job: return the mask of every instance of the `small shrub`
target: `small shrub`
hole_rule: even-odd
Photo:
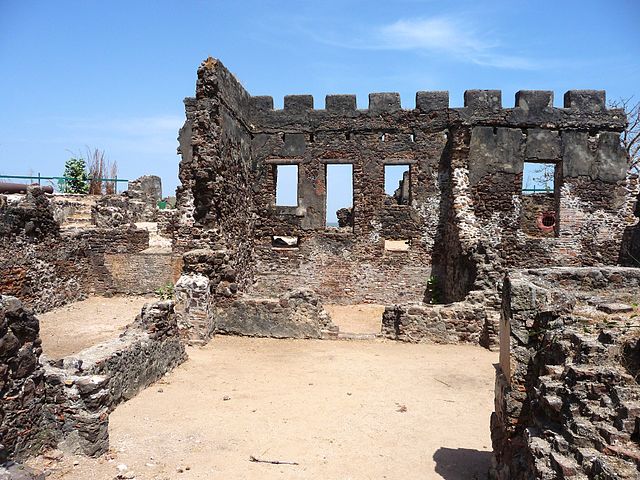
[[[88,176],[86,170],[86,163],[84,159],[80,158],[71,158],[65,162],[64,176],[66,179],[64,182],[64,193],[85,194],[89,191]]]
[[[156,295],[162,300],[170,300],[174,298],[174,285],[170,283],[169,283],[165,285],[165,286],[157,288],[155,291]]]
[[[441,303],[440,292],[437,277],[432,275],[427,281],[427,295],[430,304],[437,304]]]

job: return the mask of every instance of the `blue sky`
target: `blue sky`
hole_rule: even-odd
[[[607,89],[609,98],[640,97],[640,2],[636,0],[569,1],[452,1],[408,0],[248,1],[160,0],[152,1],[86,0],[78,1],[0,0],[0,174],[26,174],[61,175],[65,159],[87,147],[104,149],[108,158],[118,162],[121,177],[134,178],[147,172],[162,176],[166,195],[176,189],[179,157],[175,154],[177,131],[184,118],[182,98],[193,95],[197,65],[209,55],[220,58],[253,95],[271,94],[279,107],[285,94],[311,93],[321,109],[326,93],[356,93],[359,107],[366,107],[368,92],[399,91],[405,108],[413,108],[416,90],[449,90],[452,106],[461,106],[464,89],[491,88],[502,89],[504,106],[512,106],[515,92],[520,89],[554,89],[556,106],[561,106],[564,91],[574,88]]]

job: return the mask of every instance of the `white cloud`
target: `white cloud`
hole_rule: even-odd
[[[482,51],[486,48],[485,44],[470,31],[453,21],[443,17],[436,18],[411,20],[399,20],[389,25],[383,26],[380,30],[381,37],[385,40],[385,45],[390,48],[399,49],[423,49],[461,53]]]
[[[456,61],[476,64],[489,67],[519,69],[533,69],[542,68],[540,63],[524,57],[507,52],[507,48],[496,37],[488,32],[481,33],[473,22],[443,16],[437,17],[414,19],[402,19],[386,25],[365,30],[357,38],[345,39],[337,39],[335,35],[331,38],[314,36],[318,41],[340,47],[367,50],[407,50],[425,54],[445,56]]]
[[[431,53],[450,55],[457,59],[481,65],[502,68],[527,69],[537,68],[538,64],[528,59],[513,55],[504,54],[499,51],[501,44],[495,40],[488,40],[486,35],[479,34],[472,24],[444,17],[436,17],[427,19],[400,20],[380,28],[379,35],[383,40],[382,44],[385,48],[424,51]]]

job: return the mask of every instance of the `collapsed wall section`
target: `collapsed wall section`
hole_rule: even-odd
[[[495,410],[491,418],[491,431],[495,460],[490,477],[498,480],[540,478],[589,478],[616,479],[637,478],[640,471],[640,449],[638,442],[640,419],[640,387],[637,381],[637,367],[640,363],[637,329],[634,324],[632,307],[605,303],[620,294],[620,282],[626,282],[627,294],[637,293],[640,286],[640,271],[614,268],[549,269],[509,273],[503,289],[503,311],[500,328],[500,362],[496,374]],[[599,306],[602,311],[589,307],[587,301]],[[586,294],[590,289],[595,294],[591,299]],[[566,285],[569,290],[563,290],[557,285]]]
[[[100,456],[108,450],[108,427],[109,413],[120,403],[133,397],[140,391],[186,360],[186,353],[178,335],[178,329],[172,301],[165,301],[146,305],[133,323],[117,338],[88,348],[70,357],[54,361],[41,356],[42,352],[38,319],[15,297],[0,295],[0,464],[10,460],[19,461],[36,454],[46,447],[57,447],[69,452]]]

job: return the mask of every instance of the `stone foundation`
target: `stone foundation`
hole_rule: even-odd
[[[397,305],[386,307],[382,321],[382,333],[386,338],[414,343],[424,342],[435,343],[480,343],[481,336],[486,322],[486,313],[482,304],[472,304],[465,301],[450,305],[437,305],[421,304]]]
[[[264,337],[285,338],[321,338],[333,328],[330,316],[323,308],[318,296],[311,291],[302,289],[297,289],[282,295],[278,299],[268,298],[260,298],[242,297],[235,300],[228,306],[221,308],[214,307],[215,331],[220,333]]]

